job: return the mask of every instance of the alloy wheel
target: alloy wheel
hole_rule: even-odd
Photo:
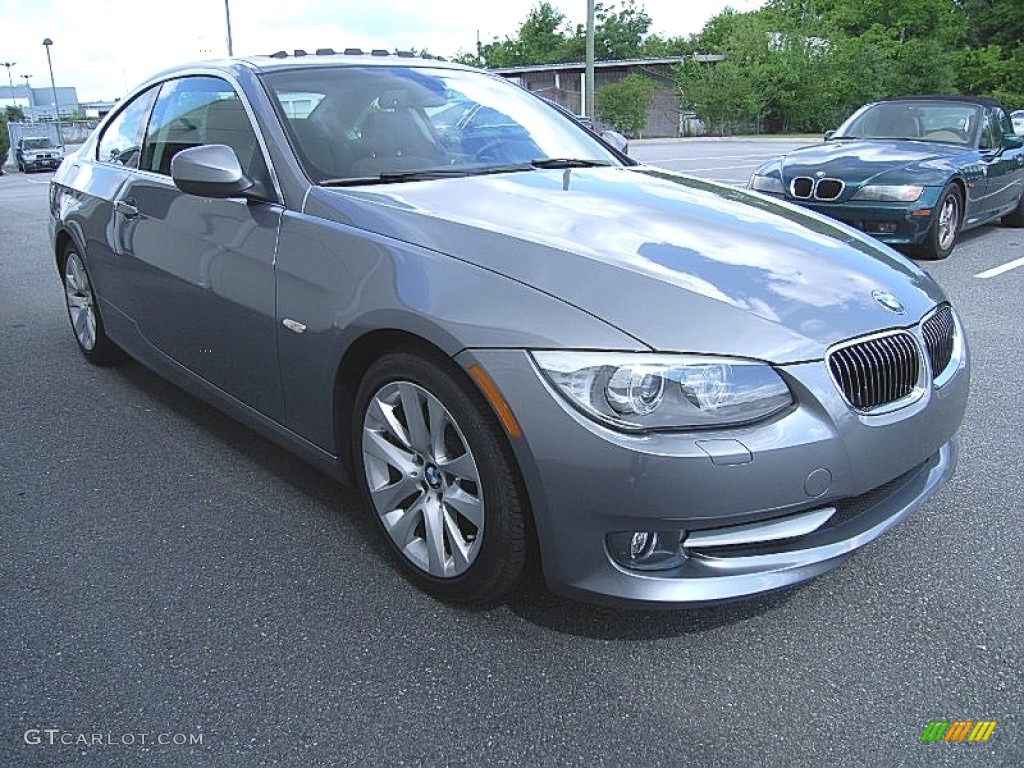
[[[74,332],[79,343],[85,351],[92,351],[96,344],[96,318],[95,301],[90,281],[78,254],[71,251],[67,257],[64,272],[65,293],[68,310]]]
[[[960,211],[959,200],[955,194],[948,194],[943,201],[939,214],[938,225],[938,243],[941,250],[945,251],[952,248],[959,227]]]
[[[479,554],[483,539],[485,512],[479,469],[467,440],[451,413],[431,392],[410,381],[392,381],[381,387],[372,397],[365,412],[362,431],[362,454],[364,471],[372,503],[386,531],[403,556],[417,568],[436,578],[448,579],[461,575],[471,567]]]

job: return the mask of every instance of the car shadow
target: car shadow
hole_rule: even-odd
[[[326,528],[340,528],[339,536],[358,535],[397,579],[405,579],[355,487],[343,484],[239,422],[131,359],[116,367],[117,375],[136,389],[142,397],[201,428],[207,435],[256,463],[264,473],[284,482],[313,503],[308,508]],[[466,606],[447,604],[450,608],[468,614],[481,615],[506,610],[523,620],[562,634],[606,640],[652,640],[710,631],[770,612],[785,604],[798,587],[734,602],[683,609],[653,609],[602,606],[571,600],[551,592],[544,580],[538,562],[532,557],[522,584],[511,595],[489,604]],[[424,600],[432,599],[424,592]]]
[[[785,604],[800,586],[751,598],[713,605],[667,609],[621,606],[610,607],[574,601],[551,592],[538,574],[531,574],[524,585],[506,601],[510,611],[528,622],[562,634],[601,640],[648,641],[702,633],[744,621],[776,610]]]
[[[354,510],[362,511],[362,503],[357,488],[342,483],[204,401],[160,376],[133,359],[116,366],[118,375],[137,389],[140,395],[194,424],[215,439],[256,463],[263,472],[283,482],[315,503],[310,511],[329,510],[328,516],[333,528],[337,525],[337,512],[342,512],[346,521],[350,521],[368,542],[375,542],[377,532],[369,515],[353,514]],[[387,554],[383,544],[378,548],[382,556]]]

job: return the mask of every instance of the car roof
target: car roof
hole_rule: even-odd
[[[931,101],[942,102],[958,102],[990,107],[1002,107],[1001,103],[994,99],[987,97],[967,95],[945,95],[930,94],[926,95],[907,95],[903,96],[886,98],[878,101],[887,103],[904,101],[911,102]]]
[[[176,66],[155,74],[146,82],[152,82],[181,72],[198,69],[219,69],[229,71],[243,69],[259,74],[277,71],[307,68],[368,66],[391,67],[426,67],[468,70],[472,68],[437,57],[418,56],[408,52],[391,53],[383,50],[365,52],[354,47],[339,52],[329,48],[322,48],[311,52],[296,50],[292,52],[281,51],[268,55],[259,55],[193,62]]]

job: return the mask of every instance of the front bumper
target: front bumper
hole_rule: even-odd
[[[793,198],[789,196],[772,195],[778,198],[811,210],[839,221],[863,232],[889,245],[917,245],[923,242],[935,219],[938,200],[941,189],[928,187],[918,200],[912,203],[892,202],[862,202],[856,201],[834,202],[823,202]]]
[[[58,168],[62,162],[62,158],[33,158],[22,161],[24,166],[28,171],[45,170],[54,170]]]
[[[532,506],[546,579],[553,590],[593,602],[677,606],[716,602],[753,595],[799,583],[829,570],[919,508],[947,482],[957,464],[954,436],[965,411],[969,376],[966,363],[941,389],[932,388],[913,404],[884,415],[866,416],[853,412],[842,399],[822,361],[781,367],[798,403],[788,412],[761,424],[711,432],[627,435],[599,426],[577,412],[547,386],[524,351],[478,350],[463,353],[461,364],[481,363],[497,384],[520,423],[524,437],[513,444]],[[642,571],[624,567],[609,552],[607,536],[615,532],[681,530],[686,560],[669,570]],[[829,507],[836,510],[824,524],[799,536],[733,546],[687,547],[685,537],[758,529],[763,521],[783,521]]]

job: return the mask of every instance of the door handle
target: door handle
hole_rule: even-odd
[[[134,200],[129,201],[123,200],[118,200],[115,204],[115,211],[120,214],[129,219],[135,218],[139,216],[139,212],[137,208],[134,204]]]

